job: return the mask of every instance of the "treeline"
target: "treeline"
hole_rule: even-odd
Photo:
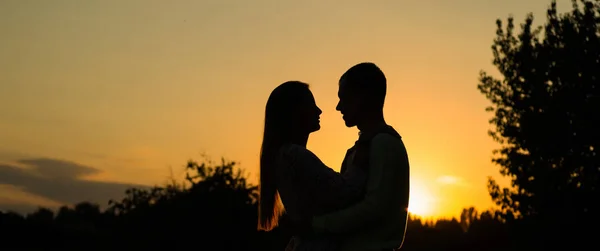
[[[87,250],[125,249],[132,250],[182,250],[192,248],[203,250],[283,250],[292,235],[284,217],[279,228],[272,232],[260,232],[256,230],[257,220],[257,187],[248,183],[241,170],[237,168],[235,163],[223,161],[219,164],[189,162],[187,167],[188,175],[185,184],[171,184],[146,190],[132,189],[126,191],[125,198],[119,201],[110,201],[106,210],[101,210],[99,205],[87,202],[83,202],[71,207],[63,206],[56,213],[44,207],[28,215],[6,212],[0,214],[0,230],[2,234],[2,250],[19,250],[30,249],[47,250],[54,249]],[[478,213],[474,208],[464,209],[459,219],[427,221],[411,216],[403,250],[496,250],[505,246],[506,228],[498,216],[491,212]]]

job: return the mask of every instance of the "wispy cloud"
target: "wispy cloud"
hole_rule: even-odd
[[[16,186],[10,185],[0,184],[0,211],[14,211],[20,213],[27,213],[32,211],[39,207],[57,208],[65,204],[64,203],[60,203],[49,199],[42,196],[36,195],[25,191],[21,188]]]
[[[450,175],[444,175],[439,177],[438,177],[436,181],[439,183],[446,185],[464,186],[465,187],[469,186],[469,184],[459,177]]]

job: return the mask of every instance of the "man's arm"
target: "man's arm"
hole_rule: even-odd
[[[313,218],[312,225],[315,232],[319,232],[336,233],[340,234],[354,231],[368,224],[376,221],[382,218],[389,210],[390,203],[400,195],[394,190],[398,182],[403,182],[401,175],[405,172],[401,169],[406,168],[407,158],[403,144],[396,138],[387,134],[379,134],[372,139],[369,155],[369,170],[366,192],[364,200],[348,208],[329,214]]]

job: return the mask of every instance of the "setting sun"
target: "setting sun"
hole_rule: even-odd
[[[434,212],[432,203],[434,199],[433,197],[426,188],[418,184],[414,184],[416,185],[411,185],[409,204],[408,211],[413,214],[424,217],[433,216]]]

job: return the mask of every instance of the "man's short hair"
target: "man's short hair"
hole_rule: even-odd
[[[373,63],[369,62],[364,62],[356,65],[347,70],[340,78],[340,83],[343,82],[352,88],[357,88],[357,90],[372,98],[370,99],[377,105],[383,106],[385,100],[387,85],[386,77],[379,67]]]

